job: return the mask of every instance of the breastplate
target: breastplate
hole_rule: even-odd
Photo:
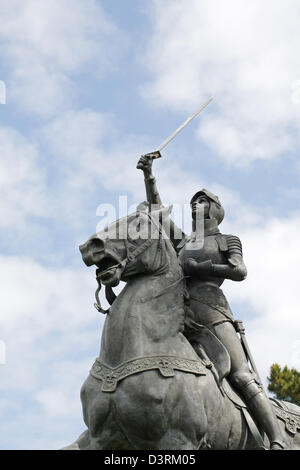
[[[224,253],[220,251],[219,245],[217,239],[215,235],[209,235],[211,236],[206,236],[202,242],[192,241],[187,242],[185,246],[182,249],[179,254],[179,259],[183,268],[184,268],[185,261],[189,258],[193,259],[199,263],[210,260],[214,264],[228,264],[227,258]],[[215,278],[209,277],[205,280],[210,281]]]

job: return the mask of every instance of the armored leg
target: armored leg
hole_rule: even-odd
[[[229,322],[225,322],[215,326],[214,331],[216,335],[228,350],[231,358],[231,371],[229,379],[233,386],[237,389],[244,399],[253,417],[266,433],[269,439],[271,449],[284,448],[282,433],[279,424],[269,400],[263,390],[262,386],[258,382],[254,374],[250,371],[246,357],[233,325]]]

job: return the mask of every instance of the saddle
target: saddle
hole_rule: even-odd
[[[195,350],[199,357],[205,361],[210,361],[212,364],[211,368],[220,389],[223,380],[230,372],[231,366],[231,362],[229,354],[227,350],[220,340],[205,326],[197,323],[189,317],[186,316],[183,333]]]

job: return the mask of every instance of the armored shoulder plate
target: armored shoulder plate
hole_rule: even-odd
[[[237,236],[231,235],[226,235],[226,238],[228,249],[229,254],[232,255],[237,254],[241,256],[243,255],[242,250],[242,245],[240,240]]]
[[[243,256],[242,249],[242,245],[240,240],[237,236],[231,235],[226,235],[226,238],[228,250],[227,252],[228,260],[229,261],[231,265],[235,266],[239,265]]]
[[[238,236],[232,235],[226,235],[220,234],[216,236],[216,237],[219,247],[220,252],[225,252],[227,257],[231,264],[235,266],[239,264],[240,264],[240,259],[243,255],[242,250],[242,245],[240,240]]]

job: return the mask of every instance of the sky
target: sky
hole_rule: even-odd
[[[300,80],[299,31],[300,7],[298,0],[188,0],[0,0],[0,297],[0,449],[58,449],[73,442],[84,429],[79,393],[90,368],[99,351],[103,319],[93,307],[96,286],[94,268],[84,266],[78,247],[94,233],[102,219],[104,204],[113,204],[118,210],[120,197],[133,207],[145,199],[142,173],[135,168],[140,155],[152,151],[209,97],[215,96],[209,106],[162,151],[162,158],[154,162],[153,169],[164,204],[186,205],[195,192],[205,186],[218,195],[225,209],[225,219],[220,228],[222,232],[239,235],[249,276],[242,282],[224,281],[224,290],[236,318],[243,320],[251,350],[265,385],[271,364],[275,362],[300,369],[300,328],[298,282],[300,211]]]

